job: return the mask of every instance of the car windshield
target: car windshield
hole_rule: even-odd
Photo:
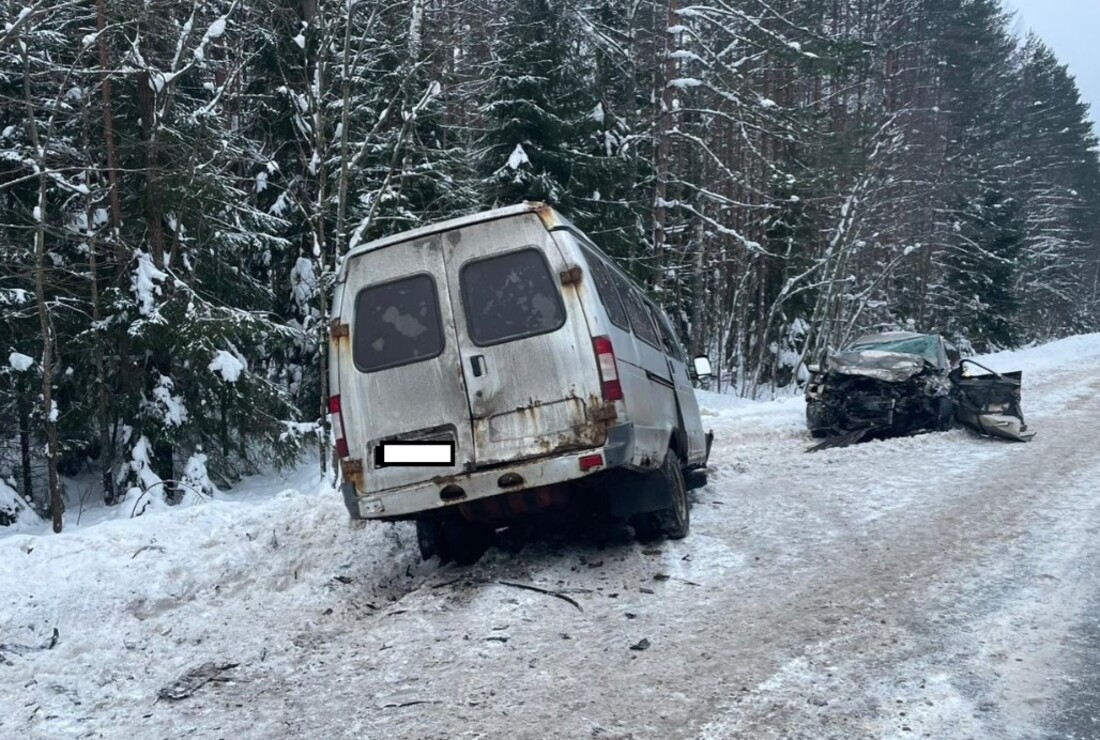
[[[899,339],[891,339],[887,338],[873,341],[858,340],[849,347],[849,351],[874,350],[919,355],[933,362],[937,360],[938,355],[937,336],[926,336],[910,337]]]

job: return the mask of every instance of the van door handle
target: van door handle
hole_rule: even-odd
[[[474,377],[480,377],[485,374],[485,363],[484,356],[481,355],[471,356],[471,366]]]

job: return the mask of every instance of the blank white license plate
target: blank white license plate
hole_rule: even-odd
[[[397,441],[381,443],[375,447],[375,467],[400,466],[442,466],[449,467],[455,465],[455,442],[411,442]]]

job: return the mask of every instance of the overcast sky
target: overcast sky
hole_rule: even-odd
[[[1068,65],[1069,71],[1075,77],[1084,102],[1091,104],[1091,116],[1095,126],[1100,120],[1100,20],[1100,0],[1003,0],[1007,8],[1017,10],[1016,30],[1023,36],[1030,29],[1035,31],[1052,49],[1061,62]]]

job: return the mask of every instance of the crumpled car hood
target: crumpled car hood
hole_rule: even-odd
[[[858,350],[831,353],[828,358],[827,365],[828,370],[839,374],[863,376],[886,382],[897,383],[903,382],[916,375],[924,369],[926,360],[919,355],[878,350]]]

